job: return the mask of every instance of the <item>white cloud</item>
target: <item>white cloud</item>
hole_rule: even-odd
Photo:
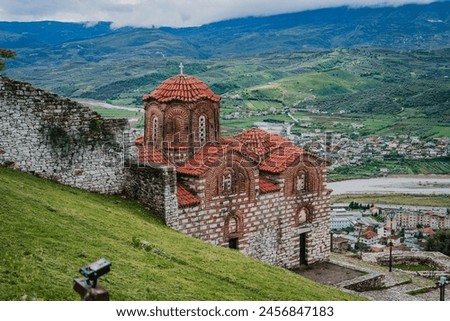
[[[395,6],[412,3],[424,4],[434,2],[435,0],[306,0],[201,0],[75,0],[68,1],[53,0],[0,0],[0,21],[27,21],[46,20],[69,21],[112,21],[115,27],[128,26],[194,26],[216,21],[240,17],[269,15],[345,5],[354,7],[369,6]]]

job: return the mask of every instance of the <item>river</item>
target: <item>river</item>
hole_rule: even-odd
[[[357,179],[328,183],[327,186],[333,189],[332,195],[353,194],[368,194],[372,193],[377,194],[391,194],[395,193],[408,194],[437,195],[450,195],[450,175],[415,175],[413,176],[402,176],[384,177],[365,179]]]

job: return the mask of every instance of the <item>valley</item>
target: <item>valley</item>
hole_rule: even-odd
[[[336,8],[265,17],[253,17],[229,20],[192,28],[110,28],[110,23],[102,22],[94,26],[72,23],[47,22],[17,23],[2,22],[0,26],[0,46],[17,51],[16,59],[7,61],[7,67],[2,73],[11,78],[29,82],[36,86],[75,100],[92,100],[89,104],[95,111],[108,118],[132,118],[132,126],[142,130],[144,124],[139,109],[143,107],[142,96],[152,91],[161,81],[179,73],[180,61],[184,64],[186,73],[201,79],[216,93],[221,95],[221,130],[223,135],[233,135],[245,129],[257,126],[270,127],[304,147],[329,158],[341,159],[344,166],[333,167],[328,175],[331,180],[378,176],[381,170],[384,174],[445,174],[450,172],[448,144],[450,133],[450,52],[448,46],[448,2],[438,2],[423,6],[411,5],[394,8]],[[394,148],[372,148],[371,143],[375,139],[393,146],[403,146],[399,154]],[[326,132],[336,148],[333,155],[324,155]],[[111,104],[105,109],[103,103]],[[340,15],[346,19],[335,19]]]

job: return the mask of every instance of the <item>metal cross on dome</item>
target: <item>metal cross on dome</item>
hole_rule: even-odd
[[[181,62],[179,66],[180,70],[180,71],[181,76],[183,74],[183,70],[184,66]]]

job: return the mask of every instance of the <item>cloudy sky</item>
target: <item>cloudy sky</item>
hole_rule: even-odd
[[[47,20],[84,22],[89,21],[112,21],[115,27],[128,26],[170,26],[175,27],[194,26],[216,21],[239,17],[269,15],[345,5],[356,7],[388,5],[395,6],[412,3],[428,4],[436,0],[288,0],[0,0],[0,21],[28,21]]]

